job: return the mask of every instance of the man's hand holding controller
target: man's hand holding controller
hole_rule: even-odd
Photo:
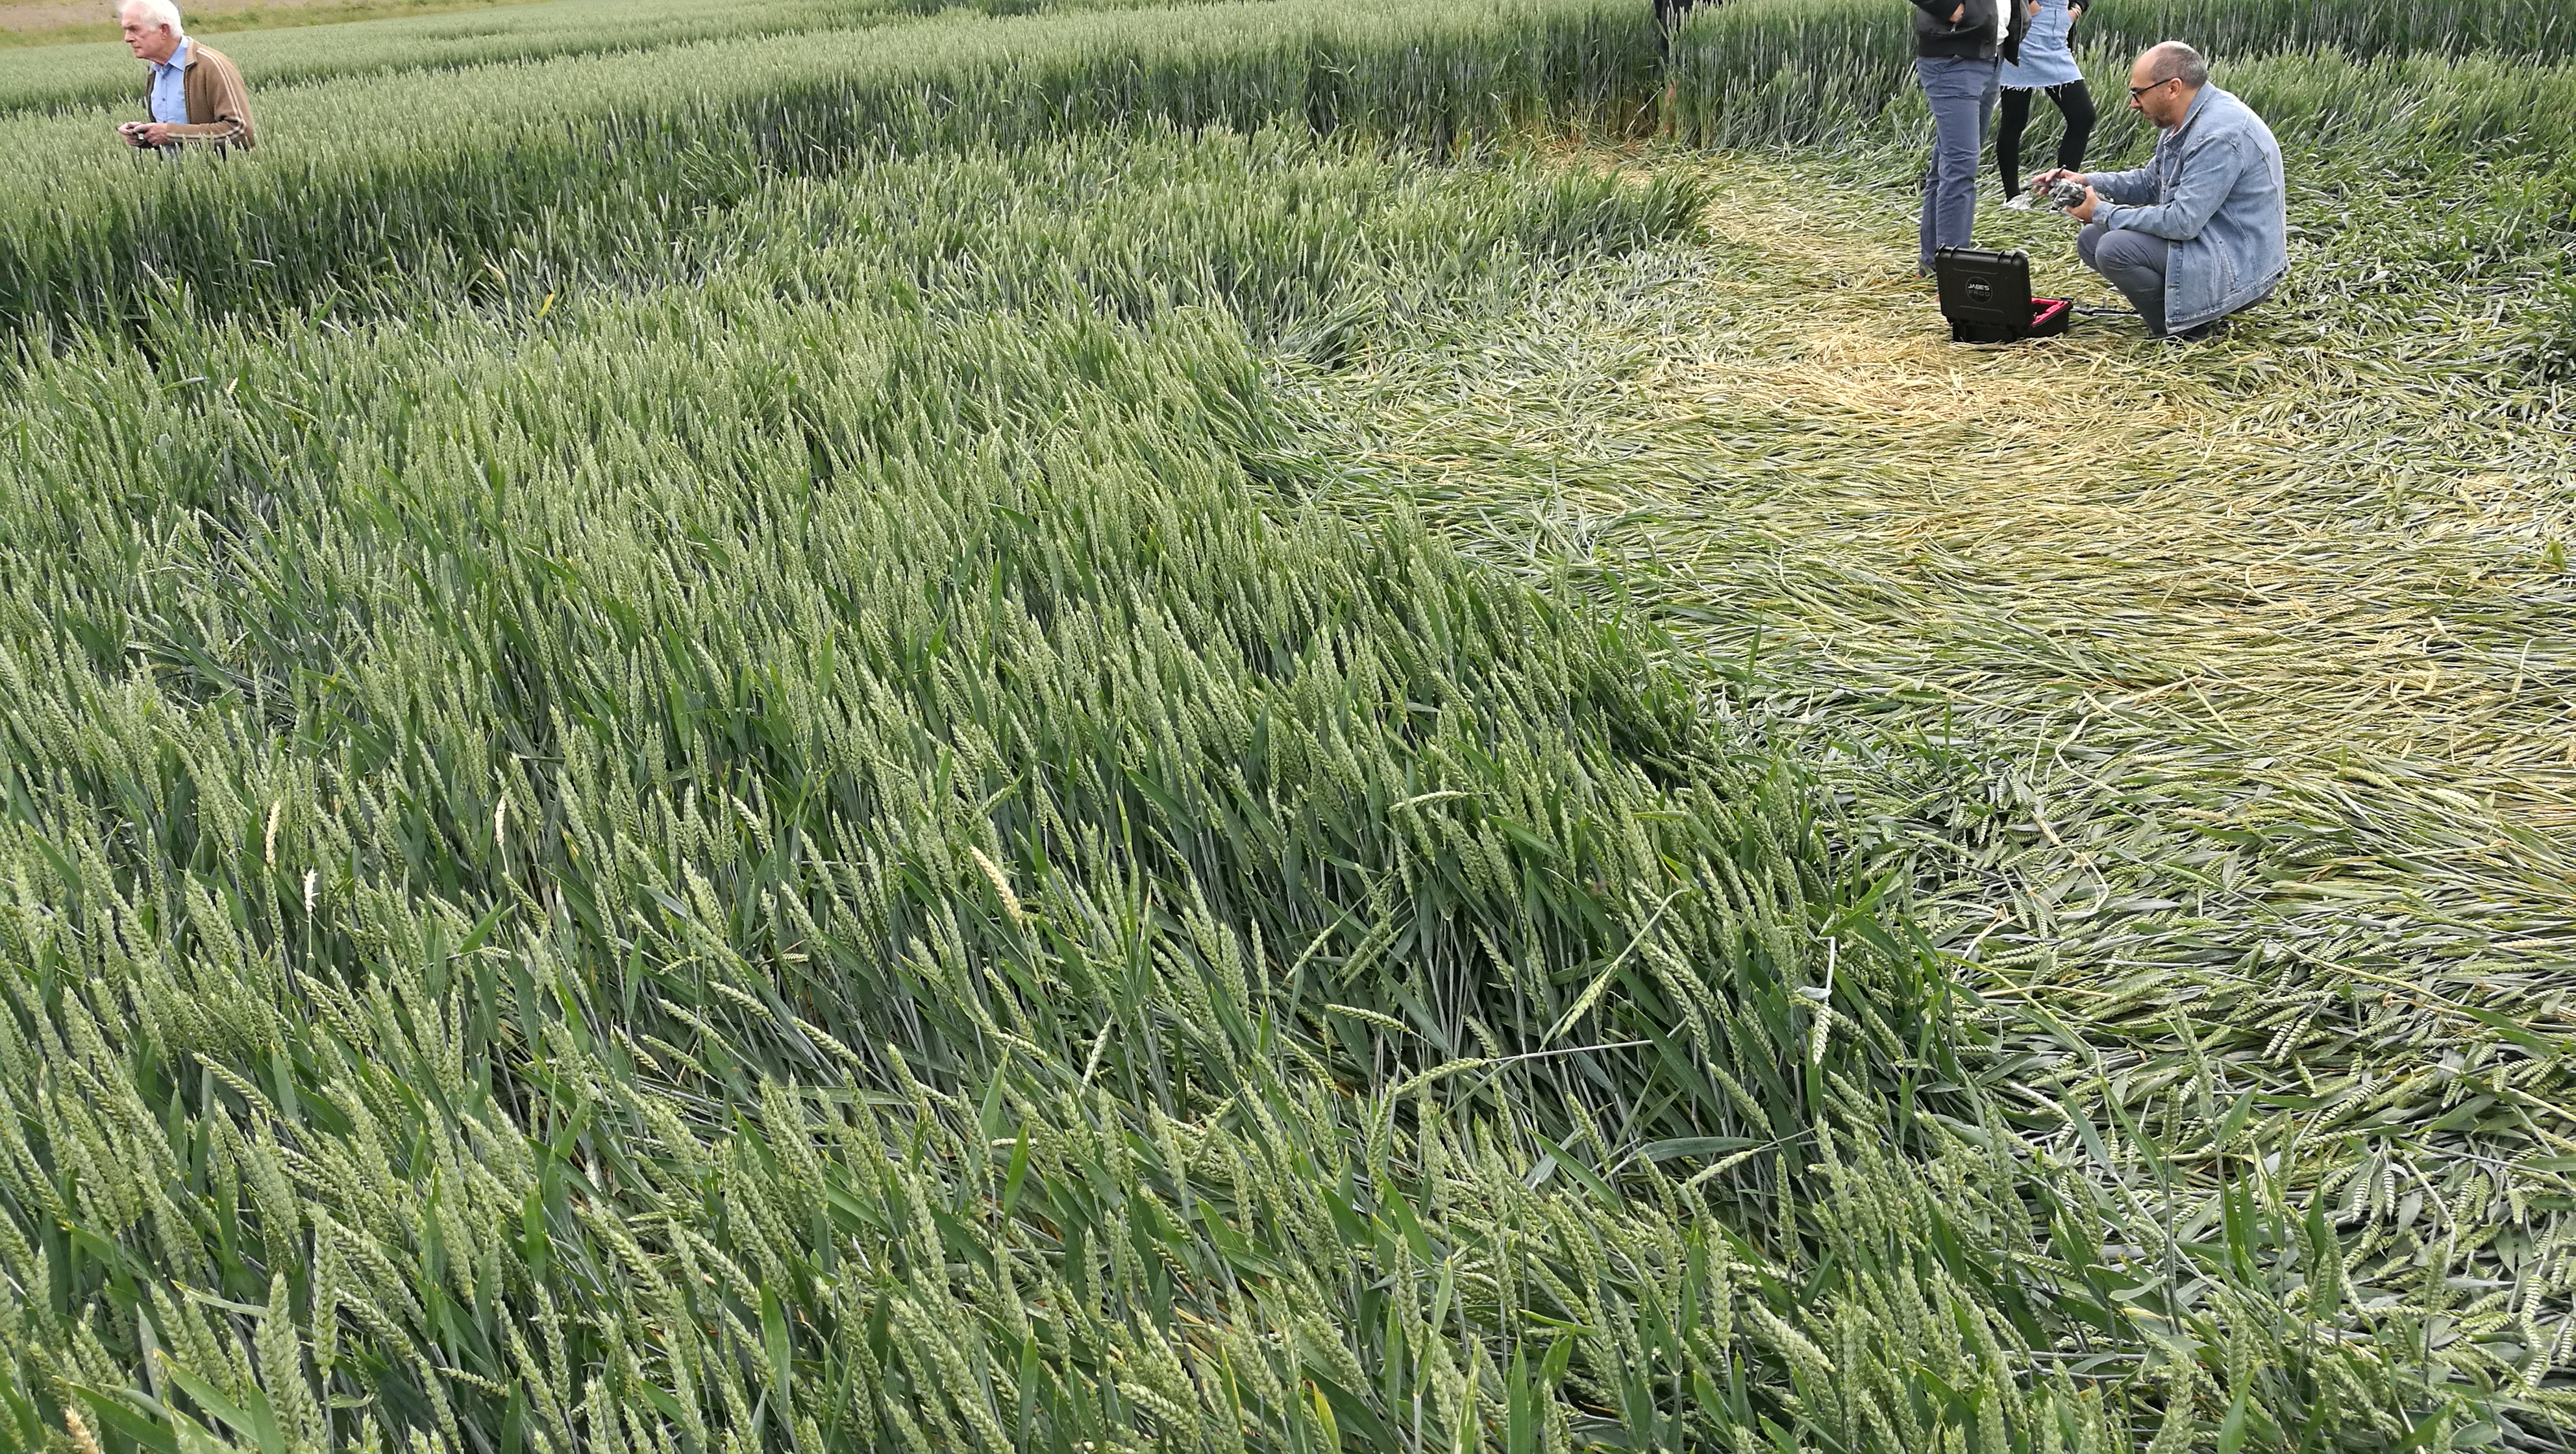
[[[2030,190],[2078,221],[2090,222],[2100,200],[2081,173],[2066,169],[2052,169],[2031,179]]]

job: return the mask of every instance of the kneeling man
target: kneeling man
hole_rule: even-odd
[[[2226,317],[2268,297],[2287,272],[2285,193],[2281,152],[2269,128],[2237,97],[2208,83],[2208,64],[2198,52],[2179,42],[2164,42],[2143,53],[2132,70],[2129,104],[2161,129],[2150,164],[2121,173],[2050,172],[2038,184],[2073,175],[2087,186],[2087,196],[2069,214],[2087,224],[2078,239],[2081,258],[2130,300],[2154,337],[2200,338],[2222,328]]]

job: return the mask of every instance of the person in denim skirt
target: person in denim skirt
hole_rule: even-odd
[[[2071,30],[2086,8],[2079,0],[2031,0],[2029,30],[2022,43],[2018,59],[2002,65],[2000,79],[2002,93],[1995,133],[1996,158],[2008,209],[2027,210],[2034,205],[2019,183],[2021,143],[2036,92],[2044,92],[2059,111],[2066,126],[2055,157],[2060,170],[2080,169],[2097,115],[2085,81],[2071,51]]]
[[[1926,173],[1920,229],[1920,270],[1928,276],[1938,249],[1971,245],[1975,206],[1975,183],[1988,124],[1999,93],[2001,61],[2018,58],[2030,18],[2022,0],[1913,0],[1917,75],[1930,105],[1936,134],[1933,155]]]

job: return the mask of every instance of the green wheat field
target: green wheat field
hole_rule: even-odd
[[[255,88],[259,150],[170,163],[119,147],[141,69],[114,44],[0,50],[0,1420],[0,1448],[62,1454],[736,1454],[1687,1450],[1843,1454],[2559,1450],[2576,1443],[2576,112],[2576,14],[2558,0],[2107,0],[2075,38],[2100,96],[2153,39],[2191,39],[2281,136],[2292,184],[2292,279],[2219,342],[2177,350],[2109,317],[2020,349],[1954,348],[1913,265],[1913,187],[1930,131],[1895,0],[1729,0],[1660,37],[1644,0],[556,1],[222,37]],[[2030,249],[2042,290],[2108,305],[2060,218],[1997,209],[1980,239]],[[2107,101],[2096,161],[2134,163],[2151,138]]]

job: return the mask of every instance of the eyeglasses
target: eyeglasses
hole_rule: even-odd
[[[2176,77],[2169,77],[2143,87],[2135,86],[2128,87],[2128,93],[2132,101],[2139,99],[2146,93],[2180,78]]]

